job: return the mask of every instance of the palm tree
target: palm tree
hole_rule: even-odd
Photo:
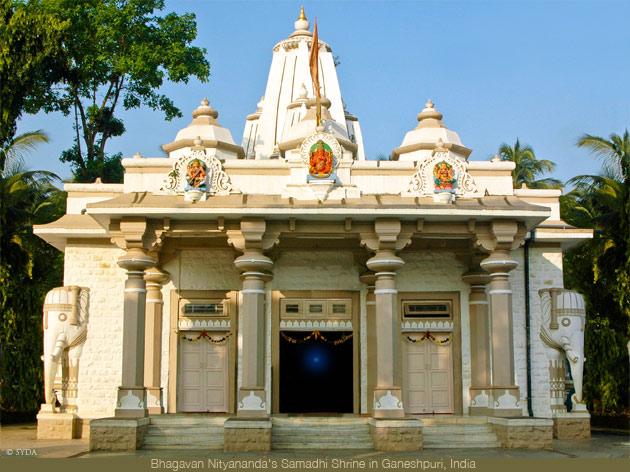
[[[562,188],[562,183],[558,179],[548,178],[535,180],[536,177],[545,173],[553,171],[556,164],[548,160],[539,160],[537,159],[531,146],[527,145],[521,145],[518,137],[513,148],[506,143],[501,144],[498,154],[501,160],[514,162],[516,166],[512,173],[515,188],[520,188],[524,184],[530,188]]]
[[[602,170],[599,175],[582,175],[574,177],[567,184],[575,184],[575,189],[564,197],[563,203],[564,209],[563,219],[573,225],[595,229],[594,238],[565,255],[567,269],[576,275],[572,285],[585,294],[590,311],[587,318],[586,345],[591,354],[593,397],[608,405],[622,406],[628,397],[628,365],[623,366],[620,347],[624,344],[630,354],[630,136],[626,129],[623,135],[611,134],[609,139],[585,134],[578,139],[577,145],[586,149],[603,161]],[[602,372],[610,371],[613,375],[606,377]],[[606,402],[605,396],[615,400]],[[616,393],[626,388],[625,394]]]
[[[14,137],[8,145],[0,150],[0,175],[7,173],[18,173],[17,170],[23,163],[25,154],[32,152],[39,144],[51,142],[48,135],[40,130],[24,133]]]
[[[5,411],[33,411],[39,403],[42,390],[41,367],[41,313],[44,294],[51,288],[62,282],[62,255],[32,233],[32,224],[50,222],[63,214],[65,209],[64,200],[65,194],[52,184],[59,177],[47,171],[24,171],[22,167],[24,152],[33,150],[36,142],[47,142],[47,137],[40,131],[19,136],[8,146],[1,150],[4,168],[0,175],[0,380],[0,410]]]

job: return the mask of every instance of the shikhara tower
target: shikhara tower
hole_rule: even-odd
[[[296,133],[295,129],[306,113],[306,104],[308,99],[314,97],[313,85],[309,71],[309,58],[312,41],[312,34],[309,30],[310,25],[302,10],[299,18],[295,23],[295,30],[289,37],[275,45],[265,93],[258,104],[258,109],[247,117],[243,137],[242,146],[248,159],[266,159],[278,157],[284,144],[293,140]],[[319,78],[322,96],[329,100],[330,125],[338,139],[356,143],[356,159],[365,160],[365,155],[361,131],[358,119],[347,111],[343,101],[332,49],[328,44],[320,40],[319,59]]]
[[[401,142],[388,161],[366,161],[358,119],[345,111],[330,46],[320,41],[321,123],[318,127],[308,61],[312,37],[303,11],[289,37],[275,46],[265,96],[246,121],[242,146],[235,143],[207,98],[192,113],[193,120],[163,147],[169,158],[146,158],[138,154],[122,161],[126,173],[122,184],[66,184],[67,212],[59,221],[34,227],[35,233],[65,253],[64,285],[47,294],[43,315],[46,399],[37,418],[39,438],[90,436],[90,449],[193,447],[231,451],[331,447],[413,450],[436,447],[550,447],[552,438],[590,437],[589,418],[581,398],[585,309],[580,294],[563,289],[562,251],[593,236],[591,231],[572,228],[560,219],[558,190],[513,189],[511,162],[469,160],[472,150],[450,129],[432,101],[418,105],[417,125],[411,130],[400,130]]]

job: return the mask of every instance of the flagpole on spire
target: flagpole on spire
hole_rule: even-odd
[[[317,18],[315,18],[310,57],[309,62],[310,70],[314,91],[316,98],[316,125],[318,128],[321,124],[321,98],[319,80],[319,63],[318,58],[319,48]]]

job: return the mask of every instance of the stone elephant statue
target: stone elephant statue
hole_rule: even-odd
[[[579,293],[559,288],[546,288],[540,290],[542,317],[540,336],[544,343],[550,363],[551,409],[553,413],[565,412],[565,357],[568,361],[575,391],[571,399],[574,411],[585,411],[585,406],[582,402],[584,355],[585,308],[583,298]]]
[[[52,289],[46,294],[43,311],[44,345],[44,366],[45,398],[47,409],[54,411],[54,405],[58,399],[53,389],[59,363],[66,349],[68,358],[67,371],[63,375],[62,384],[63,408],[70,406],[76,408],[76,398],[78,378],[78,366],[83,344],[87,335],[87,329],[89,301],[89,288],[74,286],[65,286]]]

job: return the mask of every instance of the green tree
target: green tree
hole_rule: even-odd
[[[551,161],[537,159],[531,146],[527,145],[521,145],[518,137],[513,147],[505,143],[501,144],[498,155],[502,160],[514,162],[516,166],[512,173],[515,188],[520,188],[524,184],[530,188],[561,188],[562,184],[559,180],[551,178],[547,178],[535,180],[537,177],[554,170],[556,164]]]
[[[23,155],[34,150],[39,144],[46,143],[50,141],[48,136],[40,130],[24,133],[10,140],[7,145],[0,147],[0,170],[0,175],[6,174],[15,174],[23,166]]]
[[[154,13],[164,8],[164,0],[87,0],[80,2],[72,0],[49,0],[48,12],[59,22],[68,22],[69,26],[63,41],[62,49],[64,60],[60,70],[62,78],[58,88],[50,89],[43,107],[44,111],[61,111],[66,115],[74,114],[75,145],[62,154],[60,160],[70,163],[77,181],[90,182],[99,176],[105,181],[119,181],[122,177],[120,155],[108,157],[105,151],[108,140],[124,133],[125,128],[121,119],[115,115],[120,106],[126,110],[146,106],[163,112],[167,120],[183,116],[170,98],[158,92],[165,80],[187,83],[192,75],[205,82],[209,77],[209,64],[205,57],[206,50],[190,45],[197,35],[195,15],[170,13],[162,17]]]
[[[50,87],[61,79],[61,70],[58,63],[63,35],[69,23],[47,14],[41,1],[0,0],[0,149],[8,148],[17,128],[16,124],[23,112],[35,112],[42,106]],[[0,172],[4,172],[4,156],[0,162]]]
[[[627,129],[621,137],[613,133],[608,139],[584,134],[578,141],[578,147],[584,147],[603,160],[601,175],[583,175],[575,177],[567,183],[576,185],[574,190],[561,198],[561,209],[564,221],[579,227],[593,228],[595,232],[593,239],[565,253],[565,286],[579,291],[584,294],[587,305],[587,322],[585,336],[585,354],[586,358],[585,397],[593,410],[618,411],[628,406],[628,357],[630,333],[630,286],[628,282],[630,271],[629,251],[630,229],[630,140]]]
[[[24,172],[19,170],[20,151],[9,146],[4,149],[5,154],[13,156],[12,170],[0,175],[0,410],[7,412],[27,412],[37,410],[41,400],[43,385],[41,356],[43,348],[42,329],[41,325],[43,298],[48,290],[62,283],[63,254],[32,234],[32,224],[51,222],[65,213],[65,194],[52,185],[57,178],[54,174],[43,171]],[[18,136],[12,141],[24,143],[23,136]],[[29,133],[31,140],[38,133]]]

